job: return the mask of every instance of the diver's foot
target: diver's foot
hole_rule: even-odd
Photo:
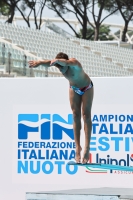
[[[86,164],[89,160],[89,150],[90,152],[89,147],[85,147],[83,156],[82,160],[82,164]]]
[[[76,152],[75,159],[76,163],[81,163],[81,152],[82,148],[80,147],[76,147]]]

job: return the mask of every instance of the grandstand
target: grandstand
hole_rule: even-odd
[[[94,42],[81,39],[73,37],[69,39],[62,36],[56,33],[51,33],[39,30],[34,30],[29,28],[21,27],[16,26],[12,24],[5,24],[0,21],[0,76],[19,77],[32,77],[63,76],[56,67],[51,67],[47,69],[43,66],[37,67],[39,68],[29,69],[28,66],[27,61],[31,60],[48,59],[53,59],[58,52],[63,52],[67,53],[71,57],[75,57],[81,62],[85,72],[91,76],[95,77],[99,77],[126,76],[133,76],[133,69],[132,60],[133,62],[132,54],[132,50]]]
[[[76,38],[71,40],[81,45],[82,46],[90,48],[90,50],[109,60],[116,64],[117,64],[127,69],[133,69],[133,56],[132,58],[133,51],[131,49],[125,48],[119,48],[115,46],[109,45],[104,45],[101,43],[94,42],[81,39]]]

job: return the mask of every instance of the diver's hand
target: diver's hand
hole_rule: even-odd
[[[28,62],[29,64],[29,68],[34,68],[39,66],[40,65],[40,61],[30,61]]]

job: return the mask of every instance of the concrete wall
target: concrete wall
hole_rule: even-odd
[[[17,169],[17,164],[18,160],[17,155],[18,147],[17,149],[18,136],[17,138],[18,130],[18,113],[21,114],[29,113],[33,114],[38,113],[50,113],[57,112],[65,117],[67,113],[71,113],[69,102],[68,90],[69,86],[68,82],[63,78],[47,78],[45,79],[0,79],[0,155],[1,159],[0,166],[0,199],[4,200],[11,199],[15,199],[24,200],[26,192],[46,191],[66,189],[88,188],[99,187],[124,187],[128,188],[133,186],[133,181],[132,174],[122,174],[121,173],[111,174],[108,170],[107,174],[92,174],[86,173],[84,168],[80,168],[78,172],[73,176],[69,175],[65,172],[59,175],[56,170],[53,174],[45,175],[42,172],[38,174],[24,173],[18,174]],[[133,78],[92,78],[94,84],[95,92],[92,113],[93,115],[97,113],[108,114],[115,114],[131,115],[133,106],[133,94],[132,92]],[[124,143],[121,143],[120,147],[120,151],[115,152],[113,144],[110,150],[106,152],[99,152],[103,157],[109,153],[112,156],[117,156],[118,159],[126,159],[126,154],[132,155],[133,150],[131,130],[125,135],[129,138],[130,146],[130,150],[125,151]],[[30,139],[36,140],[35,136],[30,135]],[[84,141],[84,135],[82,132],[82,145]],[[65,134],[63,141],[68,139]],[[124,122],[124,127],[128,122]],[[114,122],[116,127],[117,126],[116,122]],[[122,134],[121,137],[126,137]],[[98,152],[91,152],[95,154]],[[129,158],[131,162],[131,158]]]

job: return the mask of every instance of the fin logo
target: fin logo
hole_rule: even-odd
[[[18,136],[17,162],[17,173],[20,174],[52,174],[53,172],[57,174],[61,174],[66,173],[72,175],[77,173],[78,168],[76,165],[72,170],[69,165],[68,167],[67,162],[75,157],[75,149],[74,151],[75,146],[73,128],[73,118],[72,114],[67,114],[65,117],[58,114],[18,114],[18,130],[17,132]]]
[[[68,119],[67,121],[58,114],[19,114],[18,117],[18,139],[21,140],[28,140],[29,134],[38,134],[39,137],[43,140],[51,140],[49,139],[58,140],[62,140],[63,136],[63,133],[67,134],[67,136],[73,140],[74,140],[74,136],[72,124],[73,124],[73,118],[72,114],[68,114]]]

